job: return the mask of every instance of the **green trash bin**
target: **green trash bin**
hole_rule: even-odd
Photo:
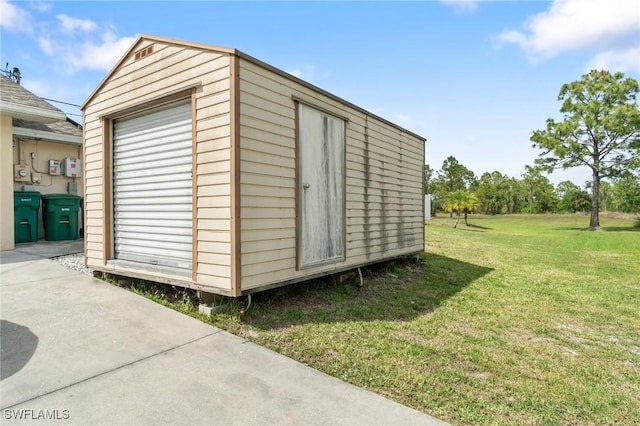
[[[78,239],[78,214],[80,206],[80,196],[68,194],[47,194],[42,196],[43,218],[45,240],[49,241],[72,240]]]
[[[30,242],[37,242],[38,238],[38,212],[40,207],[41,193],[34,191],[14,191],[14,239],[15,243]]]

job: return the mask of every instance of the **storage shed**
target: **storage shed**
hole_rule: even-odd
[[[235,49],[141,35],[83,104],[84,128],[85,252],[87,265],[96,270],[188,287],[209,293],[237,296],[424,251],[424,205],[423,182],[425,139],[317,87]]]

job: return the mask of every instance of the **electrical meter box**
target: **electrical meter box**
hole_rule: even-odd
[[[64,161],[64,174],[66,177],[77,178],[82,176],[81,167],[81,160],[73,158],[66,158]]]
[[[61,164],[59,160],[49,160],[49,174],[52,176],[60,176],[61,174]]]
[[[31,182],[31,170],[29,166],[23,164],[19,164],[14,166],[14,181],[19,182]]]

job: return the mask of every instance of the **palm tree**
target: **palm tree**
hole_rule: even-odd
[[[444,202],[444,210],[450,212],[455,212],[457,216],[453,227],[456,228],[459,222],[461,213],[464,213],[464,217],[465,225],[468,225],[467,218],[468,213],[472,212],[480,203],[480,202],[476,195],[466,190],[458,190],[448,194]]]

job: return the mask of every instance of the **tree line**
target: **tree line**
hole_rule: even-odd
[[[590,213],[592,204],[591,182],[587,182],[581,187],[570,181],[565,181],[553,185],[542,169],[535,166],[525,166],[525,173],[519,178],[511,177],[498,171],[486,172],[479,177],[472,171],[462,164],[453,156],[449,156],[443,163],[439,170],[434,170],[429,164],[425,165],[425,194],[431,195],[431,213],[450,211],[464,213],[476,212],[486,214],[541,213]],[[611,212],[640,213],[640,179],[629,170],[612,179],[599,181],[599,210]]]

